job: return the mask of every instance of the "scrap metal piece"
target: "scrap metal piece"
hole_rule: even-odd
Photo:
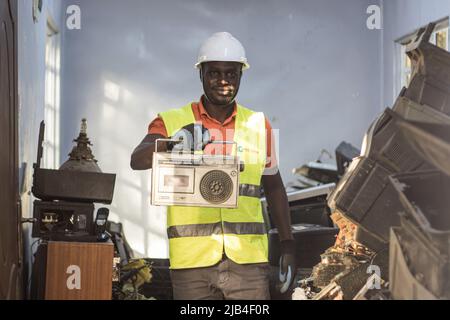
[[[416,279],[437,297],[450,299],[450,218],[447,211],[450,206],[450,200],[448,196],[450,188],[450,178],[437,170],[424,172],[399,174],[391,177],[392,182],[397,190],[404,209],[401,213],[401,228],[396,230],[396,234],[399,238],[404,256],[407,261],[410,272],[415,275]]]
[[[359,264],[358,258],[352,254],[339,252],[335,252],[332,247],[325,252],[325,253],[321,255],[321,262],[314,267],[312,273],[314,280],[314,286],[320,288],[324,287],[328,284],[340,274],[347,273],[352,270],[356,268]]]
[[[392,228],[391,230],[390,253],[391,251],[390,258],[389,269],[390,276],[389,289],[394,299],[407,300],[415,299],[426,300],[435,300],[438,298],[434,295],[418,280],[410,270],[398,236],[398,228]]]
[[[318,294],[314,296],[312,300],[343,300],[342,291],[340,287],[337,283],[333,281],[328,285],[321,290]]]
[[[338,284],[342,291],[343,299],[352,299],[358,292],[363,285],[367,284],[367,280],[369,276],[366,271],[367,271],[368,263],[361,264],[350,272],[341,275],[337,277],[334,281]]]

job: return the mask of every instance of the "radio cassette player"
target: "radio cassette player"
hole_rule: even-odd
[[[243,168],[237,156],[223,155],[206,155],[189,152],[157,152],[157,140],[153,160],[151,202],[152,205],[165,205],[190,206],[224,208],[236,208],[239,192],[239,173]],[[171,141],[168,139],[157,139],[160,141]],[[219,143],[232,143],[220,141]]]

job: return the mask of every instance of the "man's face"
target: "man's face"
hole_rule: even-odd
[[[211,62],[206,62],[201,64],[201,78],[203,85],[204,92],[208,100],[215,105],[226,106],[233,102],[238,92],[242,71],[242,64],[238,62],[231,62],[213,61]]]

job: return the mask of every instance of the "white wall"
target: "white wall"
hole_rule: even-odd
[[[45,76],[45,53],[47,16],[50,14],[55,22],[60,26],[62,22],[61,3],[59,0],[44,0],[43,3],[42,13],[39,15],[37,23],[33,21],[32,12],[32,1],[28,0],[18,0],[18,82],[19,104],[19,155],[20,179],[24,176],[25,186],[25,192],[22,196],[22,215],[25,217],[32,217],[32,204],[33,198],[30,193],[32,182],[32,170],[33,164],[36,160],[38,138],[39,124],[44,118]],[[24,237],[25,257],[25,261],[29,263],[31,260],[30,225],[25,225]],[[23,170],[25,162],[27,170]]]
[[[94,144],[93,149],[103,171],[118,173],[111,216],[124,222],[127,236],[136,252],[153,257],[167,257],[165,214],[160,208],[149,208],[149,172],[133,172],[129,167],[130,154],[146,133],[148,123],[162,110],[181,106],[200,97],[202,91],[197,72],[193,67],[200,44],[213,32],[228,31],[240,39],[246,48],[251,69],[244,74],[238,100],[242,105],[265,112],[274,127],[280,129],[280,162],[282,175],[286,184],[292,179],[291,169],[308,161],[315,160],[323,147],[332,152],[341,141],[345,140],[359,146],[366,128],[380,109],[380,31],[366,29],[366,7],[379,1],[360,0],[334,1],[317,0],[265,1],[201,1],[93,0],[66,0],[63,5],[78,4],[81,9],[81,30],[66,30],[62,110],[61,161],[65,160],[71,146],[71,140],[78,134],[80,118],[87,117],[89,134]]]
[[[384,62],[383,71],[383,85],[384,107],[391,107],[401,88],[395,84],[397,76],[396,72],[398,61],[396,61],[396,48],[395,41],[415,31],[419,28],[425,26],[429,23],[440,19],[450,15],[450,1],[446,0],[401,0],[389,1],[383,1],[383,24],[384,28],[383,35],[383,58]]]

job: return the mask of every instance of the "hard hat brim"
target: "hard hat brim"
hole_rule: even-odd
[[[238,61],[231,61],[227,60],[222,62],[238,62],[242,64],[243,64],[242,71],[246,70],[250,68],[250,64],[249,66],[248,62]],[[202,63],[216,61],[223,61],[221,60],[203,60],[205,61],[197,62],[194,66],[194,68],[199,69],[200,69],[200,66]]]

